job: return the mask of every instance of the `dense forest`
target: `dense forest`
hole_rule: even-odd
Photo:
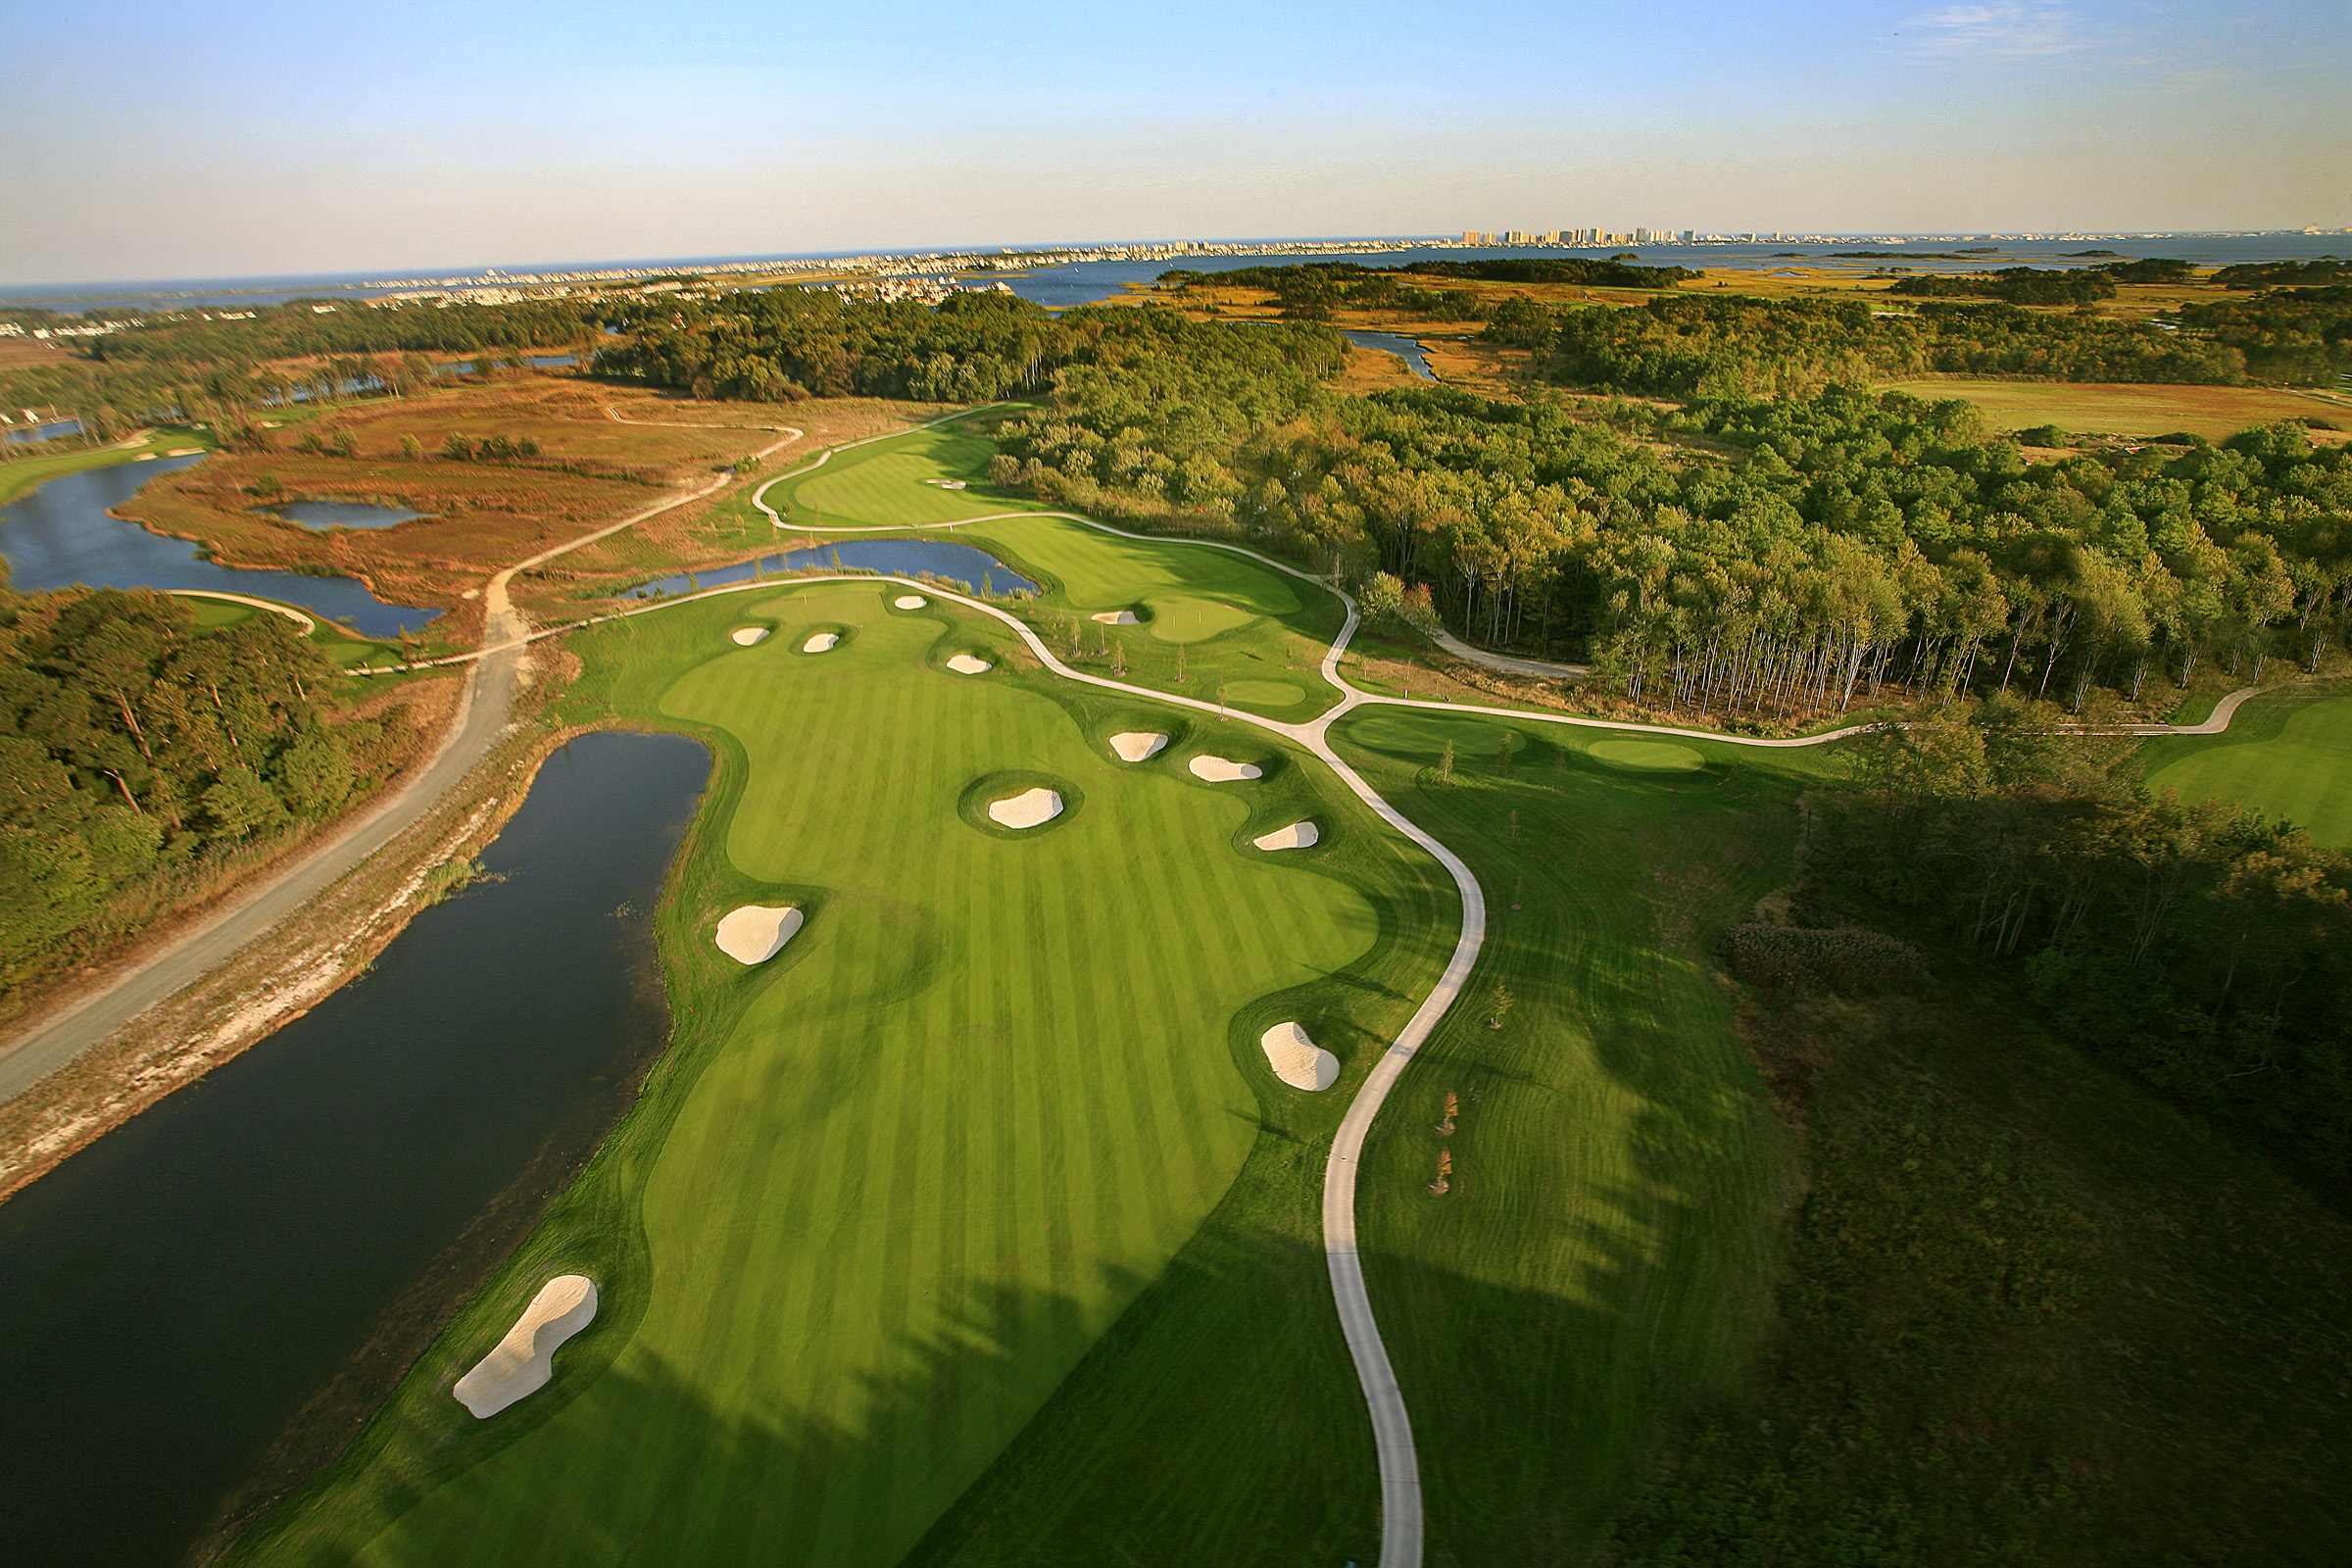
[[[2002,303],[1926,301],[1896,312],[1861,299],[1770,301],[1745,297],[1674,296],[1628,309],[1592,306],[1554,311],[1517,300],[1497,310],[1486,333],[1490,340],[1532,351],[1536,374],[1558,384],[1647,396],[1809,394],[1832,382],[1951,373],[2062,380],[2236,385],[2255,379],[2325,385],[2352,369],[2345,306],[2275,296],[2184,306],[2177,322],[2138,322],[2044,314]]]
[[[770,402],[856,395],[909,398],[924,401],[984,402],[1047,390],[1054,371],[1088,351],[1100,334],[1090,318],[1055,320],[1039,306],[997,292],[959,292],[935,309],[911,302],[889,304],[854,300],[826,290],[780,289],[728,295],[717,301],[646,301],[617,313],[632,340],[601,349],[592,363],[597,372],[693,392],[697,396]]]
[[[1424,286],[1420,279],[1558,284],[1654,290],[1705,275],[1681,267],[1648,267],[1617,260],[1567,259],[1430,261],[1378,270],[1349,262],[1250,267],[1217,271],[1175,269],[1159,274],[1158,283],[1182,291],[1197,287],[1228,287],[1265,290],[1277,296],[1284,318],[1325,320],[1338,309],[1392,311],[1449,320],[1486,320],[1491,308],[1472,290]]]
[[[1813,874],[1842,880],[1938,926],[1949,939],[2017,969],[2060,1036],[2271,1152],[2336,1202],[2352,1193],[2352,858],[2219,802],[2191,805],[2147,795],[2121,751],[2100,752],[2055,731],[2031,705],[1997,700],[1916,716],[1908,727],[1885,729],[1858,748],[1853,785],[1824,793],[1814,831]]]
[[[146,590],[80,590],[14,595],[0,576],[0,995],[75,956],[121,897],[159,875],[193,869],[339,808],[360,782],[380,728],[369,721],[331,726],[333,667],[283,616],[261,613],[225,630],[201,631],[186,602]]]
[[[2082,708],[2104,688],[2130,699],[2188,678],[2207,661],[2249,674],[2278,657],[2316,665],[2340,644],[2352,606],[2352,458],[2287,426],[2028,466],[2012,440],[1987,434],[1974,406],[1838,388],[1807,399],[1707,398],[1671,413],[1637,405],[1501,404],[1440,388],[1341,398],[1315,384],[1331,345],[1314,326],[1218,328],[1125,311],[1104,321],[1089,362],[1064,370],[1051,409],[1004,428],[994,477],[1054,504],[1135,517],[1192,514],[1354,574],[1427,586],[1443,618],[1478,640],[1591,659],[1603,686],[1655,712],[1765,724],[1840,711],[1886,696],[2019,691]]]

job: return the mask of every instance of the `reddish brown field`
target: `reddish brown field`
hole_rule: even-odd
[[[855,402],[766,406],[702,404],[559,378],[529,376],[399,399],[347,403],[270,432],[274,451],[221,454],[150,486],[122,512],[153,530],[204,542],[226,564],[323,569],[359,576],[382,599],[469,610],[461,596],[502,565],[658,503],[779,439],[781,425],[807,431],[768,466],[929,416],[929,406]],[[748,476],[719,495],[656,518],[641,539],[634,529],[600,549],[611,570],[632,573],[692,562],[694,519],[758,479]],[[386,529],[315,531],[260,512],[254,486],[267,475],[288,499],[375,502],[423,513],[426,516]],[[539,457],[507,461],[454,461],[439,454],[450,434],[534,439]],[[301,453],[294,444],[304,430],[349,431],[360,446],[355,458]],[[401,437],[413,435],[424,451],[414,459],[400,452]],[[575,562],[567,575],[593,572],[586,562]]]

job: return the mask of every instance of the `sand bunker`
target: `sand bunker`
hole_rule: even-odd
[[[757,965],[773,956],[803,926],[806,915],[796,906],[745,906],[732,910],[719,921],[714,938],[717,947],[729,956],[746,965]]]
[[[1131,625],[1140,624],[1140,617],[1132,611],[1097,612],[1090,617],[1097,622],[1113,625]]]
[[[1292,1087],[1315,1093],[1329,1088],[1339,1077],[1339,1060],[1333,1054],[1315,1046],[1298,1022],[1287,1022],[1271,1027],[1261,1035],[1260,1044],[1276,1076]]]
[[[551,1380],[553,1351],[594,1320],[599,1303],[595,1283],[581,1275],[563,1275],[544,1284],[514,1325],[490,1353],[456,1383],[453,1393],[477,1420],[492,1416],[544,1386]]]
[[[838,635],[830,632],[812,634],[803,645],[802,652],[813,654],[829,651],[838,645],[840,639]]]
[[[893,601],[894,608],[904,611],[923,608],[928,602],[922,595],[907,594],[896,597]]]
[[[966,674],[975,674],[987,671],[993,667],[992,663],[968,654],[959,653],[946,661],[947,667],[956,672]]]
[[[1110,745],[1118,757],[1129,762],[1140,762],[1155,755],[1169,743],[1168,735],[1156,732],[1123,732],[1110,737]]]
[[[1037,826],[1060,814],[1064,808],[1058,792],[1040,787],[1030,789],[1019,795],[991,803],[986,811],[993,821],[1006,827],[1020,829]]]
[[[1203,754],[1193,758],[1189,764],[1190,770],[1198,777],[1206,781],[1221,782],[1256,779],[1262,777],[1262,770],[1254,764],[1238,762],[1224,758]]]
[[[1319,842],[1319,830],[1315,822],[1308,820],[1295,823],[1251,840],[1254,847],[1262,851],[1276,851],[1311,847]]]
[[[732,642],[739,646],[750,647],[765,639],[769,634],[769,629],[760,627],[748,626],[735,629],[730,635]]]

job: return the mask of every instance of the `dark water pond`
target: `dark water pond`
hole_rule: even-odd
[[[5,439],[12,444],[28,444],[81,433],[83,427],[81,421],[70,418],[27,426],[18,425],[5,429]]]
[[[0,555],[9,562],[16,589],[40,590],[82,584],[122,588],[203,589],[270,598],[345,622],[367,636],[388,637],[425,625],[441,612],[435,610],[390,605],[378,600],[358,580],[260,569],[234,569],[197,559],[197,544],[154,534],[108,513],[159,473],[188,466],[202,458],[190,457],[85,470],[52,479],[0,510]]]
[[[421,914],[365,975],[255,1048],[95,1144],[0,1207],[0,1559],[24,1564],[175,1565],[297,1417],[315,1462],[318,1433],[344,1440],[611,1130],[668,1034],[649,922],[663,877],[709,773],[706,751],[681,737],[606,733],[576,739],[547,761],[526,804],[482,858],[504,881],[479,885]],[[369,1374],[336,1382],[357,1360]]]
[[[1344,335],[1358,345],[1395,354],[1403,359],[1413,374],[1421,378],[1436,379],[1418,341],[1406,335],[1359,329],[1343,329]]]
[[[372,504],[323,501],[291,502],[270,510],[270,514],[315,529],[341,527],[378,529],[422,517],[424,514]]]
[[[928,574],[973,590],[999,594],[1039,591],[1040,585],[986,552],[968,545],[936,539],[849,540],[711,569],[662,578],[631,589],[625,597],[645,599],[685,593],[749,580],[755,575],[794,570],[839,568],[913,577]]]

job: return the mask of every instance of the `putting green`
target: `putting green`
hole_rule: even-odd
[[[1635,770],[1655,771],[1695,770],[1705,766],[1704,760],[1697,751],[1690,747],[1669,743],[1613,739],[1593,742],[1588,749],[1589,756],[1612,765]]]
[[[1188,596],[1162,596],[1149,601],[1152,636],[1161,641],[1172,643],[1197,643],[1246,625],[1258,617],[1249,610],[1223,602]]]
[[[2145,780],[2151,790],[2174,790],[2183,801],[2229,800],[2302,827],[2316,843],[2352,850],[2352,695],[2340,687],[2326,695],[2294,694],[2255,699],[2239,710],[2230,730],[2219,736],[2170,739],[2152,744]]]
[[[1225,682],[1221,688],[1224,696],[1231,703],[1255,709],[1281,710],[1295,707],[1306,701],[1308,695],[1302,687],[1287,682],[1244,679]]]
[[[1167,1271],[1261,1143],[1291,1161],[1298,1134],[1260,1139],[1270,1113],[1327,1130],[1404,1011],[1450,932],[1407,886],[1437,871],[1309,763],[1251,786],[1205,787],[1173,767],[1114,763],[1089,736],[1150,710],[1132,700],[1076,710],[1089,696],[1022,665],[1002,626],[942,612],[891,614],[888,584],[750,594],[599,628],[575,643],[615,711],[683,724],[715,744],[720,777],[661,917],[678,1039],[639,1106],[501,1279],[464,1314],[336,1472],[248,1546],[246,1561],[894,1565],[1024,1427],[1124,1309]],[[1342,1496],[1360,1531],[1369,1466],[1339,1489],[1300,1481],[1356,1396],[1325,1309],[1258,1327],[1311,1381],[1285,1404],[1318,1411],[1315,1433],[1234,1432],[1218,1421],[1149,1436],[1158,1453],[1205,1442],[1279,1492]],[[557,1358],[556,1382],[513,1414],[476,1424],[448,1396],[445,1373],[496,1338],[550,1266],[597,1279],[607,1315]],[[1253,1042],[1276,1017],[1299,1017],[1347,1062],[1341,1085],[1317,1098],[1274,1084]],[[710,948],[717,915],[745,902],[800,905],[808,924],[777,960],[746,972]],[[1034,781],[1066,789],[1074,809],[1038,832],[975,831],[958,813],[975,781]],[[1237,836],[1314,814],[1339,849],[1310,870],[1236,850]],[[1003,678],[976,682],[932,667],[943,639],[989,650]],[[1263,754],[1265,741],[1196,715],[1161,715],[1200,744]],[[822,659],[796,651],[817,626],[856,632]],[[734,649],[723,634],[749,618],[776,625],[766,642]],[[1233,1369],[1234,1334],[1221,1329],[1209,1352]]]

